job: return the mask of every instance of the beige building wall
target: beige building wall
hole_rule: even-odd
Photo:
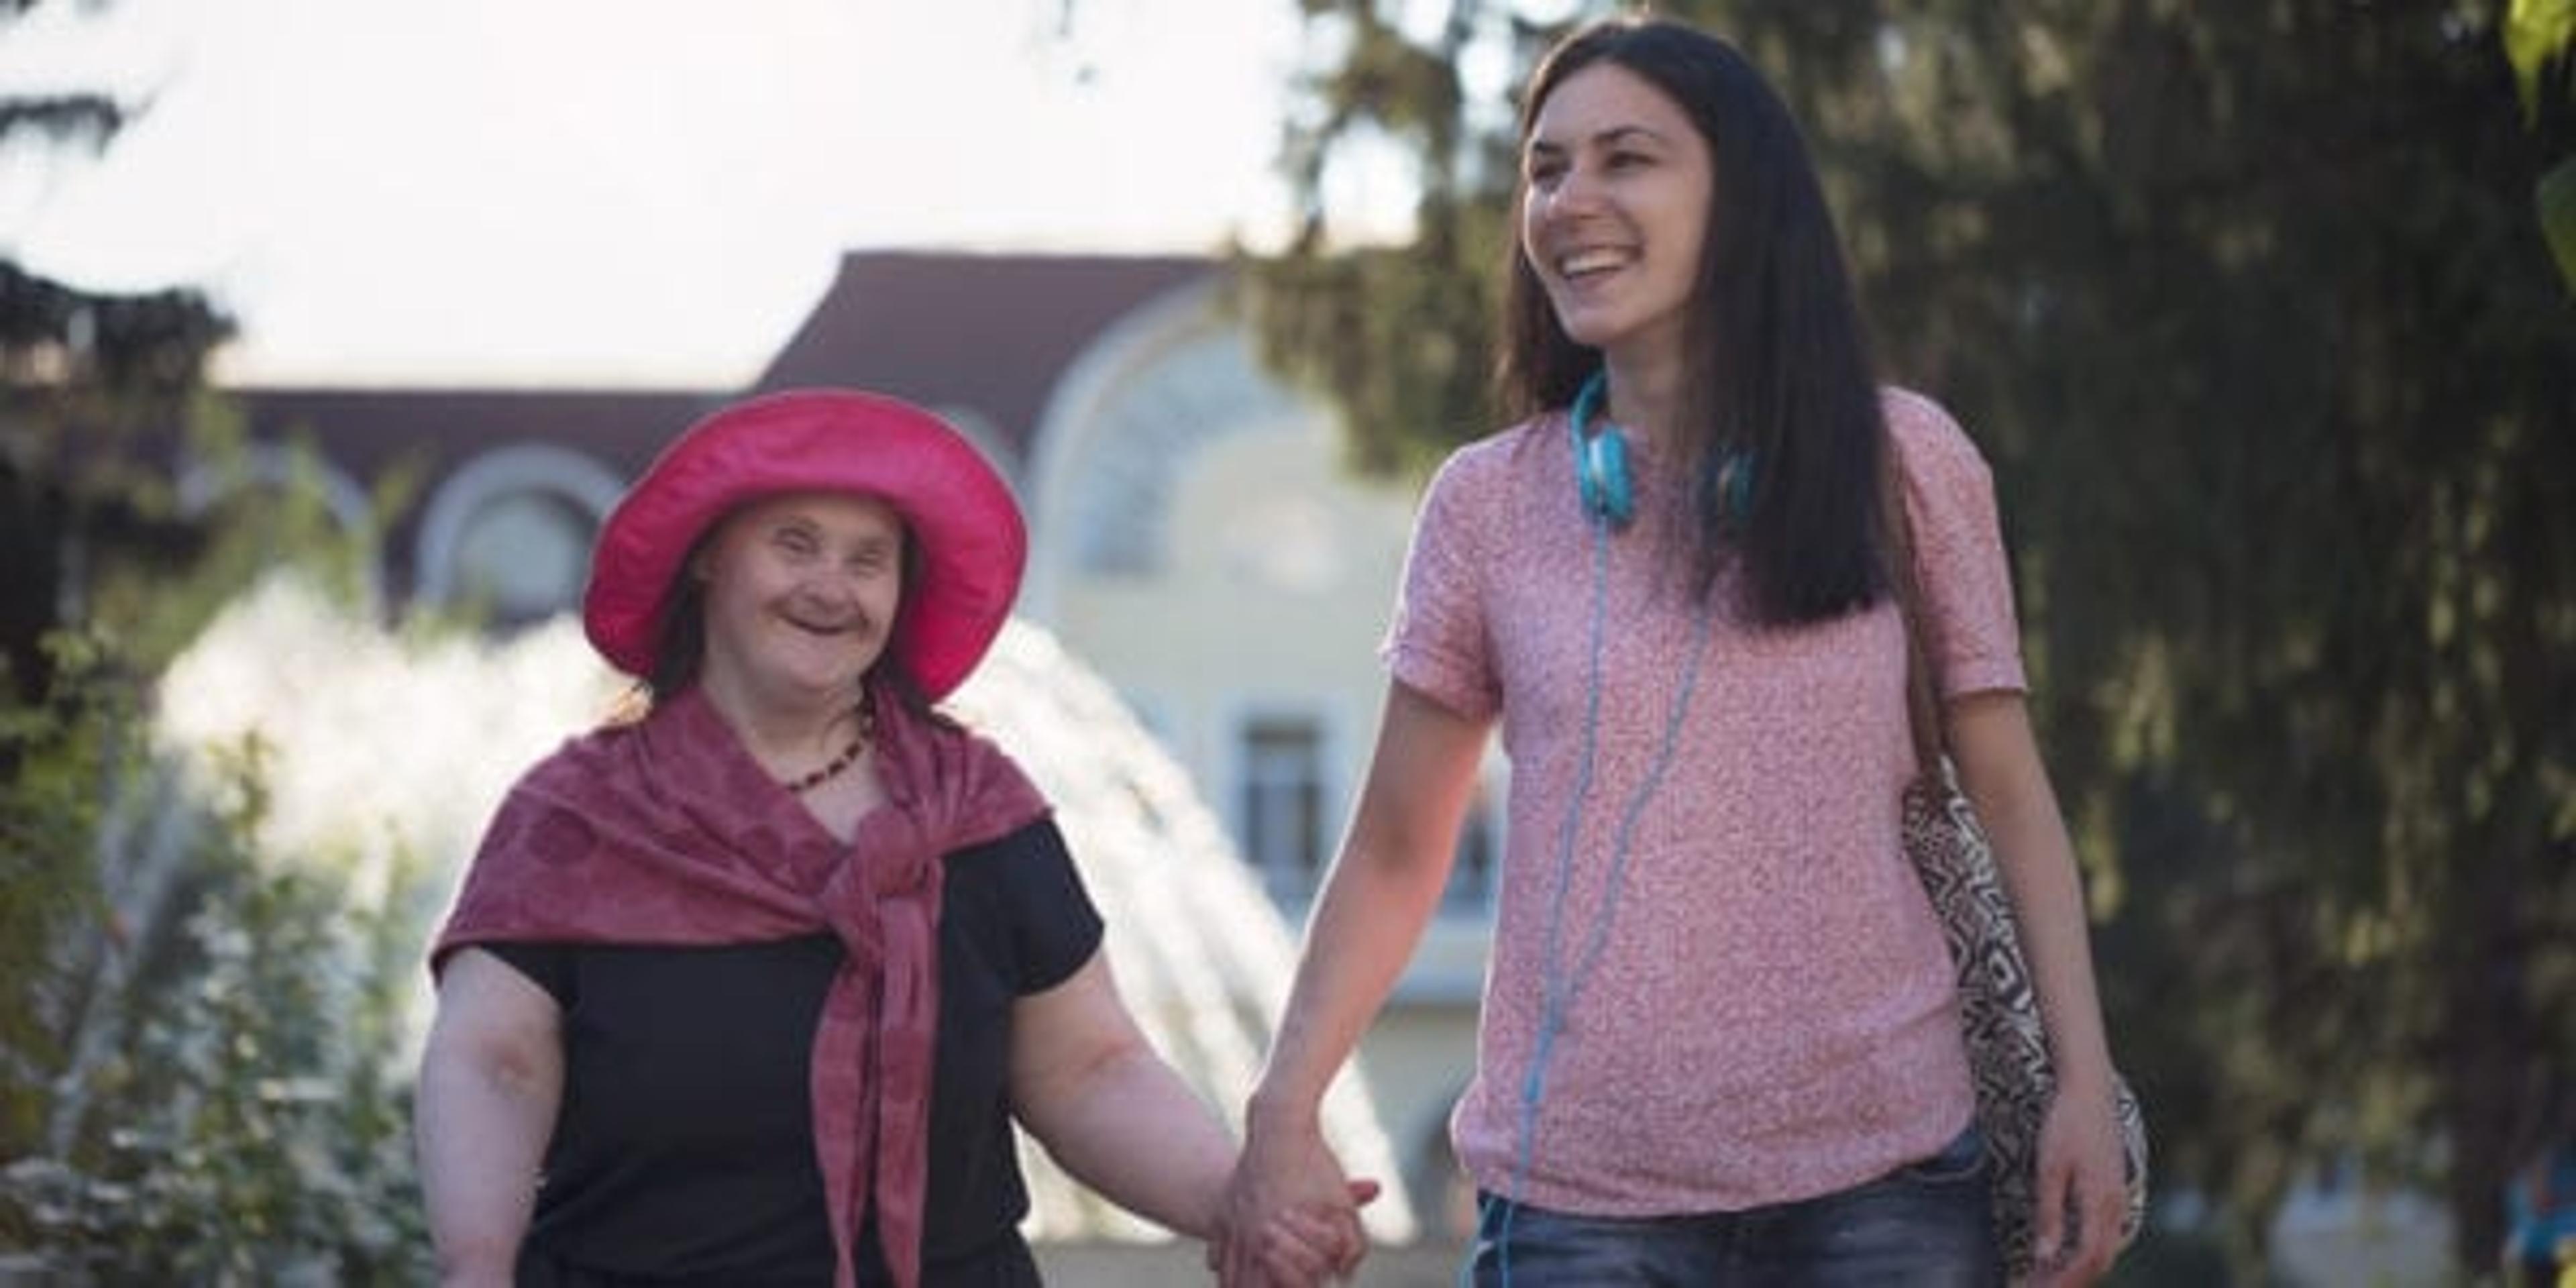
[[[1066,597],[1059,632],[1128,694],[1179,757],[1194,768],[1212,806],[1233,819],[1237,804],[1222,788],[1238,780],[1237,733],[1245,718],[1265,713],[1313,715],[1324,729],[1325,814],[1338,823],[1367,753],[1385,680],[1375,652],[1388,613],[1411,514],[1411,497],[1389,489],[1365,489],[1340,479],[1333,466],[1334,444],[1325,425],[1308,420],[1224,436],[1177,464],[1164,576],[1083,584]]]

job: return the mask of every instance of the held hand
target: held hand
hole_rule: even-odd
[[[1228,1187],[1219,1222],[1224,1241],[1210,1256],[1226,1288],[1265,1288],[1272,1284],[1305,1285],[1353,1272],[1367,1246],[1357,1217],[1358,1205],[1376,1197],[1375,1183],[1347,1181],[1316,1125],[1307,1123],[1253,1127]]]
[[[2039,1141],[2034,1237],[2037,1249],[2036,1282],[2042,1288],[2079,1288],[2105,1274],[2120,1250],[2121,1228],[2127,1206],[2123,1157],[2109,1092],[2071,1093],[2062,1087],[2049,1109]]]
[[[1336,1210],[1300,1209],[1283,1212],[1264,1229],[1242,1233],[1239,1239],[1250,1247],[1261,1272],[1258,1281],[1270,1288],[1313,1288],[1334,1279],[1347,1280],[1355,1269],[1357,1257],[1342,1258],[1341,1228],[1336,1221]],[[1360,1208],[1377,1198],[1382,1189],[1375,1180],[1359,1179],[1348,1182],[1349,1202]],[[1206,1255],[1210,1271],[1225,1275],[1224,1248],[1212,1245]]]

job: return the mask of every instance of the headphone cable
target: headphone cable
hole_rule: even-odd
[[[1583,734],[1576,777],[1558,837],[1556,883],[1550,903],[1542,972],[1544,999],[1539,1030],[1521,1092],[1521,1109],[1515,1163],[1507,1192],[1498,1204],[1501,1214],[1495,1236],[1501,1288],[1510,1286],[1510,1230],[1533,1159],[1538,1113],[1545,1094],[1546,1071],[1569,1010],[1605,948],[1632,849],[1633,835],[1645,808],[1671,767],[1711,636],[1714,618],[1712,594],[1698,605],[1692,643],[1654,760],[1622,813],[1600,899],[1587,926],[1584,946],[1570,972],[1560,970],[1563,919],[1582,807],[1591,792],[1596,767],[1607,590],[1610,517],[1589,511],[1593,540],[1593,587],[1588,626],[1587,688]],[[1459,1278],[1462,1285],[1471,1282],[1474,1260],[1472,1250]],[[1491,1216],[1480,1214],[1480,1235]]]

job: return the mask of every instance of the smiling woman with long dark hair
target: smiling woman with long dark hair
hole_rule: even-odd
[[[1485,1284],[1989,1284],[2002,1278],[1950,957],[1900,834],[1900,799],[1920,765],[1909,719],[1908,631],[1895,591],[1910,581],[1943,739],[1992,838],[2022,927],[2061,1078],[2039,1147],[2044,1278],[2082,1283],[2108,1268],[2126,1208],[2113,1086],[2071,848],[2028,723],[2018,633],[1989,472],[1973,444],[1937,404],[1876,382],[1834,223],[1794,120],[1757,71],[1726,42],[1677,23],[1626,18],[1581,29],[1550,52],[1526,93],[1500,384],[1519,422],[1452,455],[1425,496],[1387,646],[1391,677],[1379,739],[1355,815],[1315,911],[1293,995],[1247,1118],[1249,1142],[1229,1200],[1240,1229],[1294,1204],[1328,1202],[1341,1178],[1314,1127],[1319,1096],[1386,997],[1439,897],[1485,743],[1498,732],[1512,765],[1506,855],[1474,1077],[1452,1119],[1456,1153],[1483,1195],[1471,1270]]]

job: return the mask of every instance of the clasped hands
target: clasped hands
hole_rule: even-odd
[[[1223,1288],[1307,1288],[1351,1276],[1368,1248],[1358,1209],[1376,1198],[1382,1187],[1372,1179],[1348,1180],[1317,1128],[1307,1125],[1252,1130],[1221,1201],[1206,1261]]]

